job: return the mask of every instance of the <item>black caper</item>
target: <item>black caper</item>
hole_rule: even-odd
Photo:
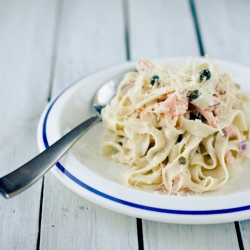
[[[193,120],[198,119],[204,122],[205,121],[206,121],[205,117],[203,116],[198,112],[197,111],[194,115],[194,113],[190,113],[190,120]]]
[[[154,75],[153,77],[152,75],[151,81],[151,85],[153,85],[159,81],[159,76],[158,75]]]
[[[123,145],[122,142],[118,142],[118,143],[121,147]]]
[[[181,133],[178,137],[177,141],[178,143],[182,141],[182,135]]]
[[[196,119],[196,115],[195,114],[191,112],[189,115],[190,115],[190,119],[189,117],[190,120],[195,120]]]
[[[209,80],[211,77],[211,72],[209,70],[205,69],[201,71],[200,74],[200,81],[203,81],[205,78],[205,80]]]
[[[195,90],[191,92],[188,97],[189,97],[190,101],[191,101],[198,98],[200,94],[199,95],[199,90]]]
[[[196,114],[196,118],[202,121],[206,121],[205,117],[198,112]]]
[[[185,158],[181,156],[182,157],[179,157],[178,161],[180,165],[185,165],[187,161],[186,158]]]

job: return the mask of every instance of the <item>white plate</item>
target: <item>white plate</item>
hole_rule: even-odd
[[[69,188],[81,196],[99,205],[123,214],[156,221],[187,224],[203,224],[227,222],[246,219],[250,218],[250,168],[249,164],[242,167],[242,172],[238,175],[230,180],[226,187],[218,191],[199,196],[193,195],[189,197],[185,196],[169,196],[165,194],[159,194],[141,191],[123,186],[117,181],[118,177],[123,170],[123,167],[101,157],[98,152],[105,131],[102,127],[102,124],[98,124],[85,135],[76,144],[51,171],[57,178]],[[128,62],[121,65],[101,71],[81,79],[66,88],[51,101],[43,113],[38,128],[38,143],[40,151],[42,151],[57,140],[64,134],[78,124],[92,115],[91,100],[97,89],[107,80],[120,73],[135,66],[135,62]],[[223,69],[231,72],[236,82],[240,83],[244,91],[250,92],[250,69],[244,66],[223,61],[213,60]],[[180,65],[185,63],[188,58],[170,58],[157,60],[173,65]]]

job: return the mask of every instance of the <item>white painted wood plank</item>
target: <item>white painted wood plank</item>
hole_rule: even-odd
[[[199,51],[195,34],[195,31],[191,17],[191,13],[189,10],[188,1],[184,0],[175,1],[169,0],[158,0],[154,1],[148,0],[129,0],[129,26],[131,46],[131,58],[137,60],[143,55],[150,58],[163,57],[178,56],[182,57],[187,56],[199,56]]]
[[[105,1],[98,0],[90,1],[84,1],[76,0],[74,1],[66,0],[63,9],[59,43],[56,64],[53,94],[57,92],[63,87],[82,76],[96,70],[125,61],[125,49],[124,28],[122,6],[122,1],[111,0]],[[80,197],[69,190],[50,174],[45,176],[45,183],[40,248],[48,250],[61,249],[137,249],[137,242],[136,219],[113,212],[100,207]]]
[[[222,0],[218,1],[214,0],[207,1],[203,0],[195,1],[197,9],[198,18],[200,22],[201,34],[203,41],[205,52],[213,58],[215,58],[232,61],[245,64],[250,65],[250,52],[249,48],[250,34],[250,17],[249,13],[250,9],[250,2],[247,0],[241,0],[237,1],[233,0]]]
[[[161,223],[152,222],[148,221],[144,221],[144,234],[145,250],[155,249],[160,250],[168,249],[175,250],[183,249],[188,250],[198,250],[202,249],[211,250],[217,250],[238,249],[238,244],[237,240],[231,241],[230,242],[229,238],[235,238],[235,232],[229,228],[231,228],[231,223],[227,224],[209,225],[181,225]]]
[[[38,120],[41,113],[46,104],[49,84],[55,18],[56,6],[56,0],[34,0],[32,1],[0,1],[0,106],[1,104],[0,115],[1,119],[0,126],[0,176],[3,176],[28,161],[38,153],[38,149],[36,139],[36,132]],[[25,192],[16,197],[9,200],[0,197],[0,249],[36,249],[38,234],[39,213],[41,186],[41,181]]]
[[[138,59],[142,54],[151,57],[176,56],[198,56],[199,51],[191,13],[189,8],[188,1],[149,1],[131,0],[129,3],[130,17],[131,47],[132,59]],[[217,225],[196,225],[192,226],[184,225],[176,225],[154,222],[143,220],[144,245],[145,249],[238,249],[238,244],[234,224],[232,223]]]
[[[105,2],[101,0],[87,1],[75,0],[73,1],[65,0],[60,36],[60,40],[58,48],[58,55],[56,63],[56,71],[54,81],[54,87],[53,92],[54,94],[61,90],[65,86],[71,83],[86,74],[124,62],[126,58],[125,37],[123,17],[122,0],[109,0]]]
[[[41,243],[40,248],[48,250],[63,249],[72,249],[76,250],[89,249],[101,249],[105,250],[128,249],[137,249],[137,237],[136,220],[133,218],[119,214],[96,205],[78,196],[62,184],[50,173],[47,173],[45,180],[45,190],[42,222]]]
[[[213,0],[208,1],[202,0],[196,1],[198,16],[200,22],[201,32],[205,47],[205,51],[213,58],[217,58],[245,64],[250,66],[250,52],[249,48],[250,34],[250,2],[247,0],[233,1],[235,0],[223,0],[219,1]],[[250,220],[245,220],[247,221],[240,222],[240,226],[244,248],[246,249],[250,249]]]

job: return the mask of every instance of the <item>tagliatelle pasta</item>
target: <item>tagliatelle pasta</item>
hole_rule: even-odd
[[[109,105],[102,110],[103,125],[108,129],[102,147],[103,154],[110,157],[114,160],[128,165],[129,169],[124,172],[120,179],[124,185],[141,189],[154,191],[163,190],[170,194],[176,194],[191,191],[198,193],[217,189],[225,185],[230,177],[240,171],[243,162],[250,157],[248,144],[250,121],[250,97],[241,92],[239,85],[232,80],[230,74],[222,71],[208,59],[198,62],[190,60],[184,66],[176,67],[171,67],[161,63],[151,63],[142,57],[137,66],[137,72],[127,73],[118,88],[117,93]]]

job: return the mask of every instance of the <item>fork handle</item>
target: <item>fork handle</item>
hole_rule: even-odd
[[[100,116],[93,116],[76,127],[53,144],[48,148],[34,158],[22,166],[5,176],[0,179],[0,193],[7,199],[19,194],[28,188],[40,179],[48,170],[53,167],[60,158],[72,147],[79,138],[83,135],[93,126],[102,120]]]

